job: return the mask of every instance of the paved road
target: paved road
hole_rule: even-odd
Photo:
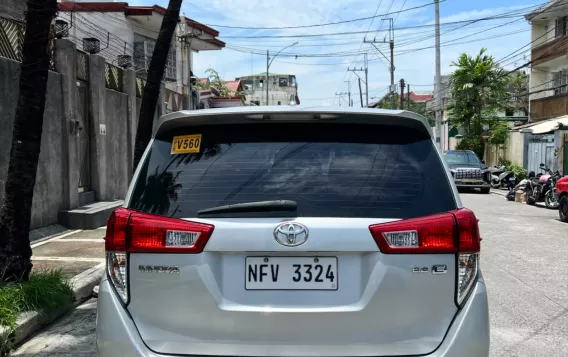
[[[492,342],[491,357],[542,357],[568,357],[568,225],[557,221],[557,212],[507,201],[498,195],[464,194],[462,198],[464,205],[474,210],[480,220],[480,226],[483,239],[482,269],[489,290]],[[12,355],[22,357],[95,357],[94,330],[96,300],[91,300],[21,347]]]
[[[528,356],[568,357],[568,225],[558,220],[558,212],[539,207],[533,207],[520,203],[508,202],[502,197],[496,195],[462,194],[462,203],[473,210],[480,220],[480,228],[483,239],[482,246],[481,268],[488,287],[492,336],[491,356]]]

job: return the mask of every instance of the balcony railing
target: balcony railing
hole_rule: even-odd
[[[568,115],[568,94],[560,94],[557,95],[531,100],[530,105],[530,117],[532,121],[539,121],[565,115]]]
[[[532,49],[531,58],[533,65],[537,65],[551,60],[560,57],[565,56],[568,50],[568,36],[563,36],[550,41],[545,43]]]

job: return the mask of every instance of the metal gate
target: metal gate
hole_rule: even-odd
[[[541,134],[539,135],[530,135],[528,142],[528,172],[533,171],[537,174],[541,172],[540,167],[541,162],[553,170],[556,170],[555,149],[554,134]]]
[[[81,81],[77,81],[78,94],[77,101],[77,117],[76,119],[79,123],[78,147],[80,151],[79,153],[80,175],[78,187],[79,193],[83,192],[90,191],[91,178],[90,169],[90,128],[87,102],[88,98],[88,85]]]

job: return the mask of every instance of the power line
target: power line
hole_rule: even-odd
[[[374,16],[376,16],[379,10],[383,0],[380,0],[375,11]],[[367,34],[368,33],[374,23],[375,17],[373,17],[371,21],[367,30]],[[339,86],[340,88],[342,84],[341,83],[344,83],[345,78],[349,72],[350,71],[346,71],[344,74],[343,78]],[[357,57],[358,56],[355,56],[352,61],[350,65],[352,65],[354,64]],[[364,44],[364,42],[361,42],[359,49],[359,51],[363,48]],[[352,77],[352,72],[349,77],[349,81],[350,81]]]
[[[310,28],[319,27],[342,24],[355,22],[368,20],[395,14],[399,15],[400,13],[414,10],[430,6],[434,4],[434,2],[430,2],[410,8],[403,10],[396,11],[390,12],[390,6],[386,13],[382,14],[376,14],[372,16],[340,21],[324,23],[322,24],[302,25],[296,26],[269,27],[259,27],[237,26],[214,24],[206,24],[207,26],[224,28],[237,29],[265,30],[278,30],[289,29]],[[443,0],[439,2],[443,2],[447,0]],[[392,8],[392,2],[391,5]]]
[[[290,57],[307,58],[345,57],[352,55],[360,55],[366,53],[366,52],[343,51],[345,52],[340,52],[320,54],[283,53],[278,56]],[[479,34],[480,32],[474,34],[444,42],[442,47],[445,47],[471,43],[482,41],[487,41],[487,38],[482,38],[453,43],[452,42],[464,38]],[[226,46],[227,49],[239,52],[260,55],[265,55],[261,49],[250,48],[246,47],[234,46],[228,45],[230,46]],[[403,55],[433,48],[435,46],[427,46],[425,47],[393,52],[397,55]],[[526,29],[524,30],[518,30],[495,35],[492,38],[504,37],[530,31],[530,29]],[[335,63],[336,65],[347,64],[343,62]],[[293,62],[284,62],[286,63],[295,63]],[[319,63],[314,65],[320,65]],[[330,63],[325,65],[331,65]],[[285,61],[278,61],[283,62]]]
[[[230,35],[226,36],[219,36],[223,38],[236,38],[234,39],[242,38],[295,38],[312,37],[333,36],[337,36],[355,34],[365,34],[370,31],[346,31],[344,32],[337,32],[314,34],[277,35],[262,35],[240,36],[234,36]],[[513,12],[508,12],[503,15],[495,15],[476,19],[448,22],[440,24],[441,26],[468,23],[472,23],[482,21],[494,20],[498,19],[523,17],[528,12],[520,12],[518,9]],[[424,25],[406,26],[394,28],[393,30],[403,30],[423,28],[433,27],[435,24],[422,24]],[[527,9],[535,7],[534,5],[523,9]],[[381,31],[372,31],[376,33]],[[381,30],[385,32],[389,30]]]

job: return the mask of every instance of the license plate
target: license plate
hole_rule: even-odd
[[[245,264],[245,290],[337,290],[338,286],[337,261],[337,257],[247,257]]]

